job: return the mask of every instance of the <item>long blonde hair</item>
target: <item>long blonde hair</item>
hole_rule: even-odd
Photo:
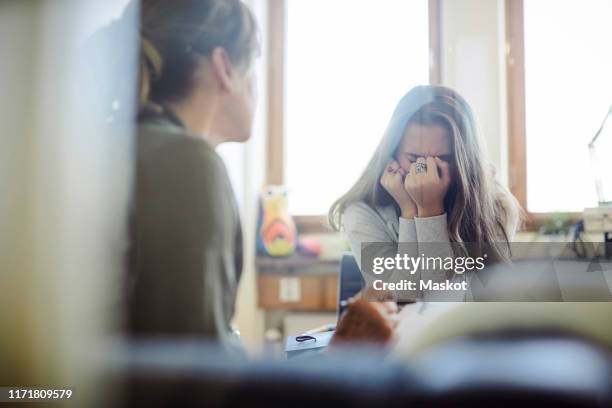
[[[329,223],[335,230],[341,230],[343,212],[352,203],[363,202],[372,207],[394,205],[399,215],[399,209],[394,200],[378,181],[389,161],[395,157],[408,125],[413,124],[443,126],[448,132],[452,149],[451,184],[444,200],[445,211],[448,215],[448,230],[450,241],[457,243],[485,243],[498,259],[508,259],[510,247],[508,243],[518,227],[520,216],[519,206],[513,196],[496,179],[492,168],[485,161],[473,111],[463,97],[450,88],[439,86],[418,86],[409,91],[398,103],[385,133],[380,143],[362,175],[350,190],[333,203],[328,215]]]

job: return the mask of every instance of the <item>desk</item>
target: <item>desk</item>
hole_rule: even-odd
[[[394,349],[394,353],[401,357],[407,357],[420,348],[426,334],[431,330],[434,323],[439,317],[463,304],[461,303],[425,302],[418,302],[413,304],[409,304],[403,307],[399,314],[399,322],[396,332],[397,336]]]
[[[393,352],[398,358],[408,358],[429,347],[447,340],[479,334],[502,333],[510,331],[531,331],[536,333],[551,332],[561,332],[574,333],[601,344],[612,346],[612,326],[609,321],[612,314],[612,302],[498,302],[476,303],[438,303],[430,302],[425,305],[421,303],[406,306],[400,313],[400,320],[397,330],[397,338]]]

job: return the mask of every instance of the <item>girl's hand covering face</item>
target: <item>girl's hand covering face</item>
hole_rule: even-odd
[[[406,174],[405,170],[401,167],[397,161],[393,160],[388,163],[380,179],[380,183],[396,202],[400,208],[402,218],[413,218],[417,213],[417,208],[415,203],[404,187],[404,178]]]
[[[430,217],[440,215],[444,213],[444,198],[449,187],[450,183],[450,173],[449,164],[437,157],[429,157],[425,158],[419,157],[416,162],[411,164],[409,173],[404,180],[404,188],[416,204],[417,208],[417,215],[420,217]],[[423,172],[423,165],[426,165],[426,170]],[[419,172],[416,171],[419,166]]]

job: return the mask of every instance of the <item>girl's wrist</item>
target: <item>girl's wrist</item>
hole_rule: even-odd
[[[429,207],[418,207],[417,212],[417,216],[420,218],[432,217],[441,215],[445,213],[443,206],[431,206]]]
[[[401,217],[405,219],[413,219],[417,214],[417,210],[416,206],[412,205],[407,205],[409,206],[404,206],[400,208],[401,212]]]
[[[417,214],[416,215],[416,211],[406,211],[406,212],[402,210],[401,214],[401,218],[408,219],[414,219]]]

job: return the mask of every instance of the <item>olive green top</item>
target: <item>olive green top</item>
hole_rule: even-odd
[[[168,111],[162,112],[149,109],[142,114],[139,122],[136,151],[137,159],[130,225],[131,246],[129,256],[127,305],[128,309],[128,329],[131,335],[206,338],[225,342],[232,338],[230,323],[234,313],[234,306],[242,265],[242,238],[237,206],[226,168],[221,158],[204,139],[190,134],[177,117]]]

